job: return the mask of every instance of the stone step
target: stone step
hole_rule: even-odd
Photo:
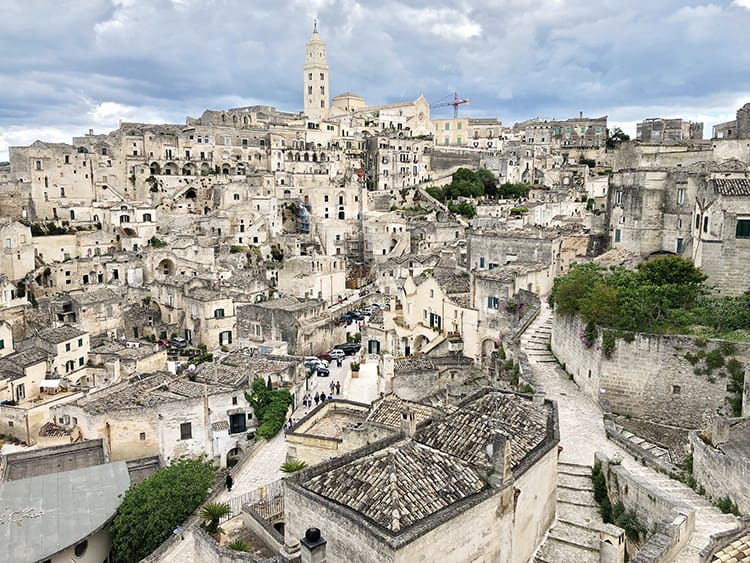
[[[586,563],[599,563],[600,556],[598,550],[594,551],[584,547],[578,546],[565,542],[553,537],[548,537],[535,557],[535,561],[541,563],[561,563],[565,562]]]
[[[558,462],[558,474],[561,473],[573,475],[583,475],[591,477],[592,468],[586,465],[574,464],[563,462]]]
[[[558,487],[558,501],[581,506],[590,507],[596,506],[593,495],[590,491],[583,491],[576,489],[569,489]]]
[[[551,359],[538,360],[540,364],[541,363],[557,363],[557,361],[554,357]]]
[[[557,523],[550,531],[550,537],[557,539],[564,542],[587,548],[598,552],[599,548],[600,536],[599,532],[570,522],[563,521],[558,519]]]
[[[593,491],[593,482],[590,475],[581,475],[558,473],[558,484],[559,486],[571,489],[577,489],[589,491]]]
[[[586,526],[593,529],[597,529],[602,523],[601,517],[598,506],[586,506],[576,505],[558,501],[557,506],[557,519],[569,522],[574,523],[580,526]]]

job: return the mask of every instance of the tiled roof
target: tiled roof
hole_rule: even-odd
[[[711,181],[713,185],[716,194],[728,196],[750,196],[750,179],[744,178],[738,178],[736,179],[715,179]]]
[[[738,563],[750,561],[750,533],[734,541],[723,549],[715,554],[712,560],[713,563]]]
[[[398,532],[435,513],[457,502],[480,492],[488,486],[473,468],[449,455],[409,440],[403,440],[367,456],[312,478],[303,485],[307,489],[354,510],[392,532]]]
[[[72,326],[65,325],[63,326],[54,328],[50,328],[40,331],[37,336],[42,339],[54,344],[58,344],[86,334],[86,333]]]
[[[373,405],[373,409],[369,415],[366,421],[381,424],[394,429],[401,429],[402,412],[408,407],[414,414],[417,425],[423,421],[432,418],[433,410],[426,406],[399,398],[396,394],[389,394]]]
[[[419,433],[415,439],[429,446],[451,454],[467,462],[477,466],[485,466],[489,464],[485,447],[492,441],[493,435],[500,433],[510,438],[512,467],[515,468],[531,450],[545,439],[546,435],[548,411],[545,407],[536,405],[531,401],[512,394],[491,392],[462,406],[457,412],[447,415],[443,421],[429,426]]]
[[[33,347],[28,349],[13,353],[0,359],[0,370],[18,375],[23,375],[25,368],[47,360],[49,354],[43,349],[37,347]]]

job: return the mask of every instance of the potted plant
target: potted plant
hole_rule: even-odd
[[[358,362],[354,362],[354,360],[351,364],[352,379],[353,378],[358,378],[359,376],[360,363]]]

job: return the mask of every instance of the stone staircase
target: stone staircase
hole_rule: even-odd
[[[557,518],[546,539],[536,554],[534,561],[540,563],[574,562],[579,563],[600,563],[600,531],[605,530],[616,535],[618,528],[602,523],[593,494],[593,484],[591,478],[591,467],[564,463],[558,463]]]
[[[667,462],[672,463],[671,455],[668,450],[662,447],[648,441],[626,430],[624,430],[622,426],[615,424],[615,428],[619,434],[629,442],[647,451],[660,460]]]
[[[710,535],[735,529],[739,523],[738,518],[730,514],[724,514],[707,500],[682,483],[667,476],[635,462],[625,464],[626,469],[659,490],[663,495],[668,497],[678,504],[688,507],[695,511],[695,529],[688,544],[677,556],[674,560],[675,563],[699,563],[701,559],[698,553],[710,543]]]
[[[552,327],[552,320],[550,316],[539,314],[524,332],[521,337],[521,348],[526,354],[530,361],[535,361],[541,363],[554,363],[556,360],[549,349]]]

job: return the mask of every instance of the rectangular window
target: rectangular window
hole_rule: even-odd
[[[460,129],[458,130],[462,129],[462,124],[463,123],[459,122],[457,124],[457,129]]]
[[[71,343],[66,343],[65,346],[65,351],[67,352],[71,351]]]
[[[615,200],[616,198],[616,204],[622,204],[623,194],[622,190],[618,190],[617,192],[616,190],[616,195]]]
[[[246,431],[246,421],[247,419],[245,413],[240,413],[238,414],[233,414],[229,416],[230,430],[230,434],[234,434],[241,433]]]
[[[214,318],[224,318],[225,314],[224,310],[223,308],[219,308],[214,311]]]
[[[81,366],[85,365],[84,364],[84,358],[82,357],[80,357],[78,361],[78,365]]]
[[[695,229],[699,229],[700,227],[700,216],[696,214]]]
[[[708,232],[708,228],[709,220],[708,216],[705,216],[703,222],[703,232],[706,233]]]
[[[498,297],[492,296],[488,296],[487,307],[489,309],[493,309],[497,310],[499,307],[499,301]]]
[[[185,423],[180,423],[180,440],[187,440],[192,438],[192,424],[189,422]]]
[[[616,229],[615,232],[615,238],[614,242],[616,243],[619,243],[621,239],[621,233],[620,229]]]
[[[5,347],[4,343],[4,339],[0,339],[0,350],[3,350]]]
[[[750,238],[750,219],[742,219],[737,221],[736,230],[736,238]]]
[[[685,188],[678,188],[677,193],[677,201],[678,205],[683,205],[685,201]]]
[[[446,130],[446,131],[450,129],[450,125],[449,123],[445,123],[444,126],[444,130]]]
[[[485,259],[484,257],[480,257],[479,262],[479,268],[482,269],[485,267]]]
[[[78,347],[84,346],[83,345],[83,340],[84,339],[80,338],[78,340]]]
[[[145,441],[146,437],[146,436],[145,432],[140,432],[139,437],[140,441]]]

